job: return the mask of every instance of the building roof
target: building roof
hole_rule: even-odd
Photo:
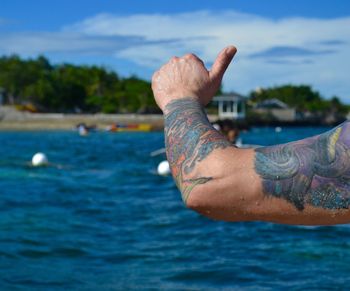
[[[247,97],[244,96],[235,92],[230,92],[232,93],[228,93],[216,96],[213,99],[213,101],[246,101]]]
[[[283,109],[287,109],[290,107],[285,103],[276,98],[272,98],[274,99],[267,99],[261,102],[256,105],[256,108],[270,108]]]

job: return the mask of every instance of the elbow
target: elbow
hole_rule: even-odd
[[[185,204],[187,208],[196,212],[211,219],[218,220],[229,220],[225,216],[226,211],[221,206],[215,198],[217,192],[210,187],[201,185],[201,187],[196,188],[191,191],[190,195],[186,198]]]
[[[189,195],[187,197],[184,201],[185,205],[187,208],[197,212],[203,213],[204,210],[213,207],[212,200],[207,198],[213,195],[215,193],[211,193],[212,189],[210,187],[203,185],[198,185],[197,187],[193,188]],[[183,195],[182,197],[184,198],[184,193],[182,193]]]
[[[199,210],[204,208],[208,206],[209,205],[206,205],[204,198],[203,200],[203,195],[199,195],[201,194],[197,192],[199,191],[192,191],[192,192],[188,197],[185,202],[186,207],[190,209],[198,212]]]
[[[218,212],[216,211],[213,204],[208,201],[205,197],[208,192],[205,192],[193,191],[186,201],[185,204],[187,208],[211,219],[219,220],[221,218],[216,215],[214,215]]]
[[[237,189],[237,191],[228,191],[222,187],[222,186],[219,180],[216,184],[213,180],[213,183],[200,185],[192,190],[185,203],[186,207],[194,211],[211,219],[227,221],[248,221],[255,220],[254,212],[254,208],[257,204],[256,196],[248,195],[234,187],[230,189]]]
[[[229,218],[226,209],[217,203],[213,200],[207,198],[207,194],[209,196],[215,197],[215,193],[209,193],[209,189],[202,189],[202,191],[194,191],[187,199],[185,204],[187,208],[196,212],[201,215],[214,220],[233,221],[239,221],[243,218],[233,217],[232,212]]]

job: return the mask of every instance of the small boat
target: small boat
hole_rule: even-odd
[[[116,123],[109,126],[106,129],[106,130],[112,132],[118,132],[135,131],[146,132],[151,131],[152,127],[151,124],[144,123],[136,124],[120,124]]]

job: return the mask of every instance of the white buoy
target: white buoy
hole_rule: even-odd
[[[157,168],[157,173],[160,175],[169,175],[171,173],[170,168],[168,161],[165,160],[165,161],[160,162]]]
[[[47,156],[43,153],[39,152],[40,153],[36,153],[32,158],[32,165],[36,167],[40,166],[44,166],[48,165],[48,160]]]
[[[279,127],[275,127],[275,132],[279,133],[280,132],[282,131],[282,128],[278,126]]]

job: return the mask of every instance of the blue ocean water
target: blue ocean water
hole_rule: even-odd
[[[2,132],[0,136],[0,269],[0,290],[153,290],[162,289],[166,290],[299,289],[347,289],[350,282],[350,228],[346,225],[327,227],[312,227],[290,226],[266,223],[230,223],[211,221],[185,208],[171,178],[156,176],[155,170],[162,157],[150,158],[150,152],[163,146],[163,133],[96,133],[82,138],[74,132]],[[285,142],[324,132],[327,128],[284,128],[279,134],[268,128],[255,128],[241,135],[244,143],[265,145]],[[28,165],[32,155],[39,151],[45,152],[53,165],[46,168],[33,168]]]

